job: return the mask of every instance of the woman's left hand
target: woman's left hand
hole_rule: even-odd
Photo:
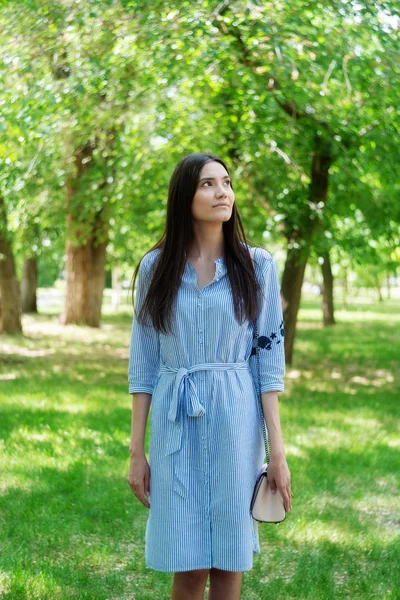
[[[292,509],[291,499],[293,495],[291,492],[290,473],[285,456],[271,456],[267,471],[267,478],[269,482],[272,493],[276,493],[277,488],[282,496],[285,509],[287,512]]]

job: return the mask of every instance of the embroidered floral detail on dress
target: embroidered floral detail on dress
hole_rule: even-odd
[[[284,335],[284,321],[282,320],[278,328],[278,332],[271,332],[270,336],[262,335],[258,337],[258,345],[260,349],[271,350],[272,346],[280,344]],[[253,346],[252,351],[250,355],[256,354],[256,346]],[[278,335],[282,336],[278,340]]]

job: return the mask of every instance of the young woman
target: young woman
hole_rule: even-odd
[[[268,476],[272,489],[281,491],[286,511],[291,509],[290,477],[281,433],[277,393],[284,390],[283,378],[285,373],[282,309],[275,260],[263,247],[256,247],[253,264],[235,201],[231,178],[223,160],[211,154],[196,153],[185,157],[176,167],[170,181],[165,232],[159,242],[145,254],[136,268],[133,281],[138,281],[130,346],[128,378],[132,402],[132,428],[128,482],[137,499],[150,509],[145,533],[145,560],[148,568],[175,573],[172,588],[172,600],[202,600],[207,580],[210,575],[210,600],[240,598],[242,572],[253,567],[253,553],[260,553],[258,523],[251,517],[250,504],[256,478],[265,458],[261,410],[259,405],[256,362],[252,357],[254,321],[257,315],[260,340],[259,356],[263,410],[272,444]],[[149,464],[144,453],[144,438],[151,403]]]

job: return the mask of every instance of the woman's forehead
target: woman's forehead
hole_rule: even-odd
[[[204,165],[200,172],[200,178],[205,178],[205,177],[209,178],[218,177],[230,177],[223,165],[217,162],[212,162]]]

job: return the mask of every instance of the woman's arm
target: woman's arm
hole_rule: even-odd
[[[258,316],[258,346],[260,373],[260,382],[263,411],[271,447],[271,453],[267,476],[272,492],[280,491],[287,511],[291,509],[290,473],[287,464],[281,431],[278,400],[278,392],[284,391],[285,360],[284,347],[284,335],[283,318],[278,277],[275,259],[266,251],[258,251],[257,255],[263,267],[260,276],[260,281],[263,292],[261,307]],[[252,361],[251,367],[255,384],[258,390],[258,370],[256,366],[256,361]]]
[[[290,481],[290,474],[286,459],[284,445],[282,437],[280,421],[278,397],[277,391],[262,392],[263,413],[267,426],[268,436],[270,440],[270,445],[271,453],[267,476],[273,493],[274,493],[278,487],[283,499],[286,511],[290,511],[292,507],[291,500],[292,495]]]
[[[131,439],[129,448],[130,456],[141,456],[145,454],[144,449],[144,444],[147,422],[152,395],[144,392],[138,392],[136,393],[132,393],[132,410],[131,433]]]
[[[129,354],[128,377],[129,385],[128,392],[132,394],[135,393],[144,393],[151,396],[155,387],[158,375],[160,363],[160,343],[158,331],[155,330],[148,314],[144,322],[138,320],[138,316],[145,300],[150,282],[150,275],[148,271],[148,254],[142,260],[139,270],[135,301],[134,313],[132,323],[131,336]]]
[[[281,430],[278,399],[278,395],[276,391],[270,391],[262,393],[263,413],[267,424],[267,428],[271,446],[271,458],[274,457],[280,458],[285,456],[285,452],[284,447]]]
[[[150,468],[144,450],[144,441],[145,437],[147,420],[151,402],[152,395],[144,392],[136,392],[132,394],[132,411],[131,438],[129,450],[130,454],[130,462],[128,476],[127,478],[130,486],[136,497],[146,508],[150,508],[150,504],[145,496],[149,497],[150,493]]]

